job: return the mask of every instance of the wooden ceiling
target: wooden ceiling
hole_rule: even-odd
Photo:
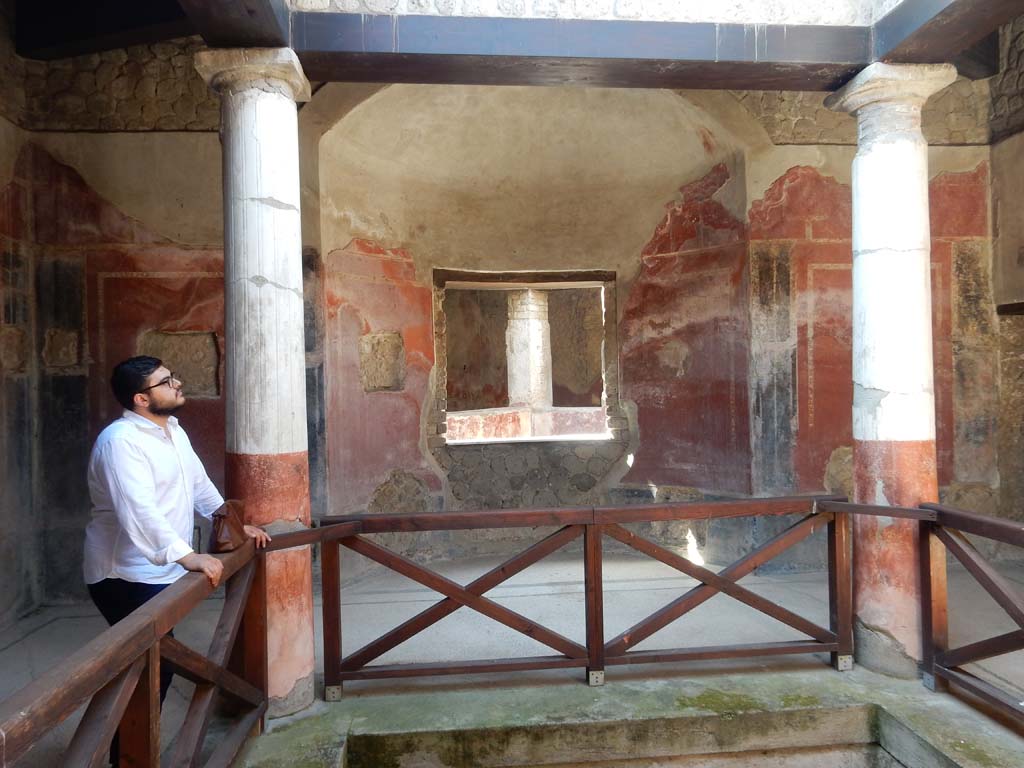
[[[436,16],[367,16],[356,14],[292,12],[282,0],[86,0],[16,1],[15,35],[18,52],[25,57],[49,59],[197,34],[214,47],[293,47],[310,80],[464,84],[573,85],[657,88],[724,88],[778,90],[833,90],[870,62],[953,62],[967,77],[986,77],[998,72],[998,26],[1024,12],[1024,0],[906,0],[873,26],[760,25],[630,21],[604,21]]]

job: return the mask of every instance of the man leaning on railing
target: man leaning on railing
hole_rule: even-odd
[[[195,511],[209,519],[224,502],[174,415],[186,402],[181,382],[158,358],[141,356],[122,361],[114,368],[110,383],[115,397],[124,409],[121,417],[106,427],[95,440],[87,474],[93,514],[85,532],[84,575],[90,596],[109,624],[115,624],[189,571],[202,572],[216,588],[222,576],[222,563],[212,555],[195,553],[189,544]],[[261,548],[270,538],[262,529],[246,525],[244,531]],[[164,701],[172,676],[169,666],[161,666],[160,701]],[[116,735],[110,749],[112,762],[117,766],[118,742]]]

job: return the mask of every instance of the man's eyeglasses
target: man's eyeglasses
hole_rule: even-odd
[[[172,372],[171,374],[155,384],[144,388],[138,392],[142,393],[158,387],[166,385],[174,388],[176,384],[179,388],[183,382]]]

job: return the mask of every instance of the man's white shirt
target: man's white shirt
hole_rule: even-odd
[[[196,512],[208,518],[224,501],[207,475],[187,436],[175,417],[169,417],[167,431],[146,418],[126,410],[121,417],[102,431],[93,447],[88,470],[88,484],[93,507],[91,520],[86,529],[84,560],[85,582],[91,584],[109,578],[148,583],[173,583],[186,572],[175,561],[194,551],[190,545]]]

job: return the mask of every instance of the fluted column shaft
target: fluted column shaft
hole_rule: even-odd
[[[861,503],[902,506],[938,501],[933,377],[927,144],[921,132],[921,110],[928,97],[955,80],[955,70],[950,65],[891,65],[876,62],[825,101],[830,108],[855,114],[858,121],[858,148],[853,164],[853,369],[854,500]],[[922,656],[919,600],[921,587],[918,569],[918,527],[915,521],[883,517],[857,516],[854,522],[854,585],[858,660],[870,667],[912,677]]]
[[[272,533],[310,526],[306,416],[298,138],[296,101],[309,99],[309,87],[294,51],[286,49],[212,49],[196,54],[196,69],[221,97],[221,138],[223,157],[225,277],[225,332],[226,470],[228,495],[245,501],[247,522],[265,527]],[[313,701],[314,641],[311,563],[309,547],[273,553],[266,556],[266,582],[270,716],[282,716],[306,707]]]

